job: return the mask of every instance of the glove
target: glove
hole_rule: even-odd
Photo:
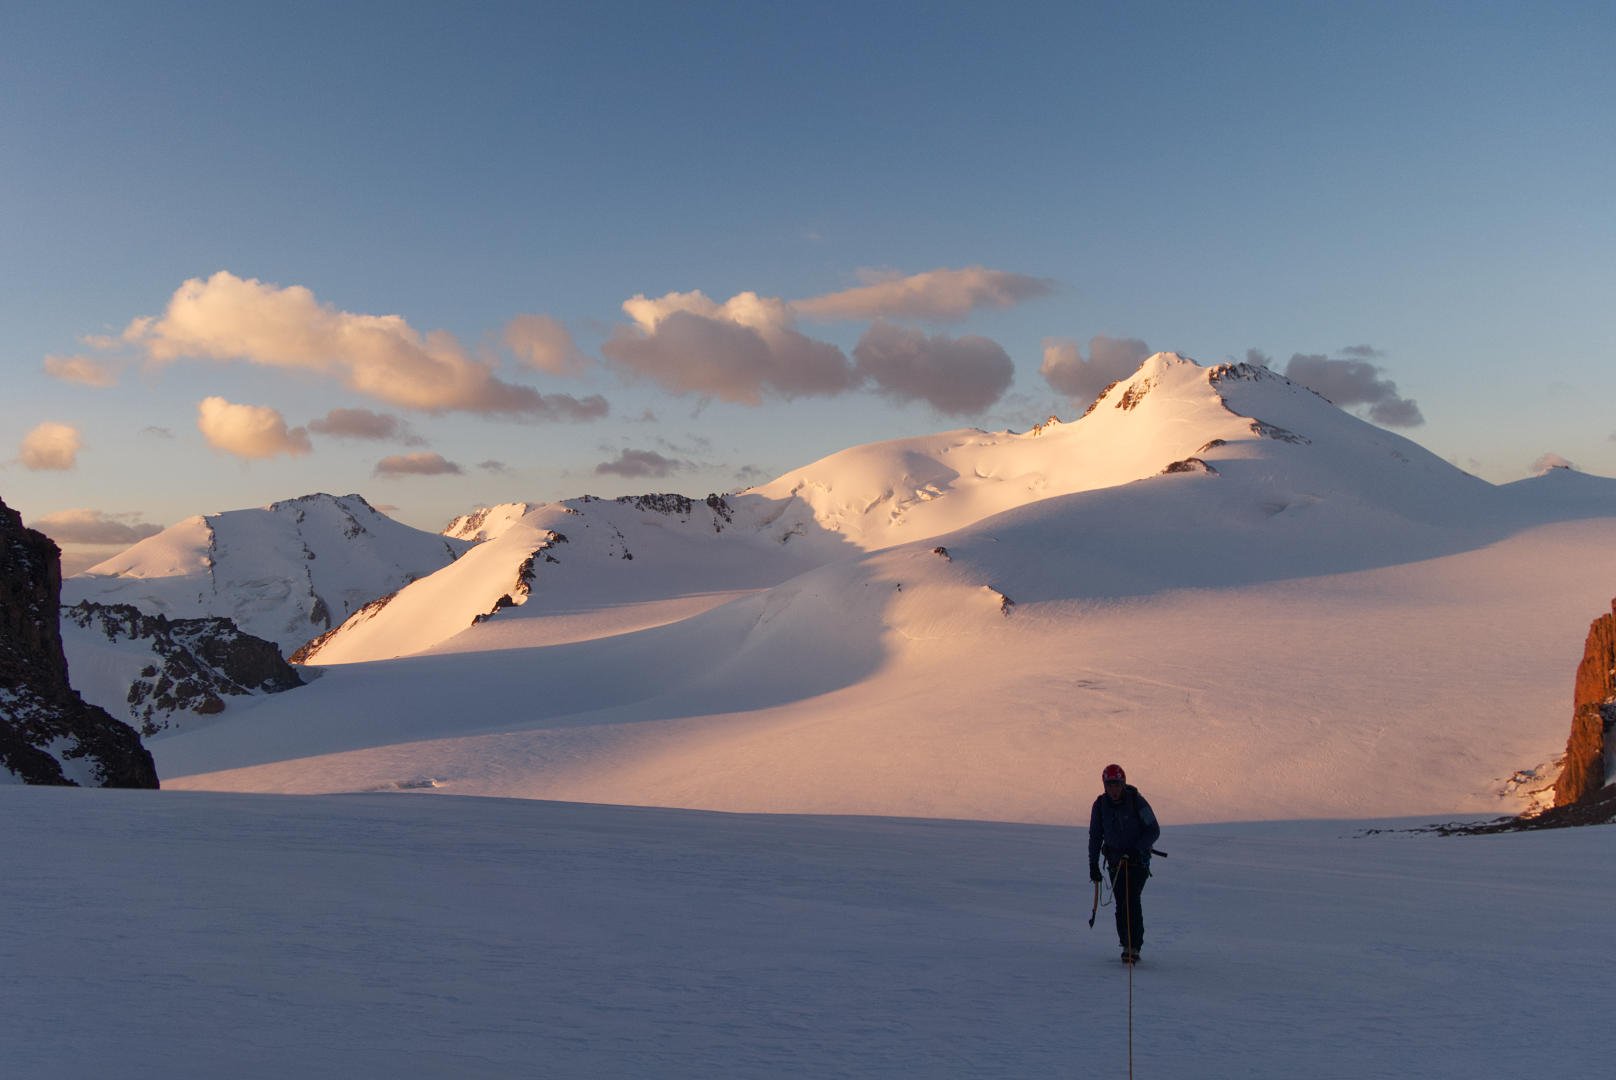
[[[1099,883],[1102,879],[1100,870],[1096,862],[1091,862],[1089,866],[1089,873],[1091,882],[1095,883]]]

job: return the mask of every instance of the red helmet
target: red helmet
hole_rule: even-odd
[[[1102,773],[1102,782],[1125,782],[1126,778],[1125,772],[1121,766],[1113,763],[1105,767]]]

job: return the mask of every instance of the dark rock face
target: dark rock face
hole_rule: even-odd
[[[1194,456],[1170,463],[1162,469],[1162,474],[1193,473],[1201,473],[1211,475],[1219,475],[1217,470],[1202,459]]]
[[[1573,716],[1564,769],[1555,786],[1555,808],[1588,803],[1600,797],[1609,772],[1616,726],[1616,600],[1612,600],[1612,612],[1593,620],[1586,641],[1584,655],[1577,671],[1574,690]]]
[[[138,721],[142,735],[153,735],[169,726],[173,713],[215,714],[225,709],[224,697],[278,692],[304,685],[300,676],[282,657],[276,644],[243,632],[227,617],[210,617],[171,620],[161,615],[147,615],[131,605],[102,605],[87,601],[62,609],[62,617],[78,626],[104,634],[108,642],[144,643],[153,653],[153,663],[144,668],[127,693],[131,716]]]
[[[159,782],[152,759],[135,731],[97,706],[87,704],[70,686],[60,633],[59,608],[61,581],[59,548],[43,534],[23,527],[20,516],[0,501],[0,766],[31,784],[156,788]]]

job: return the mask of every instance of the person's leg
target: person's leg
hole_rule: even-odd
[[[1144,933],[1144,922],[1142,908],[1142,893],[1149,876],[1148,871],[1135,867],[1130,867],[1128,896],[1130,941],[1128,946],[1137,957],[1141,949]]]
[[[1130,883],[1126,880],[1127,870],[1125,864],[1118,863],[1107,868],[1112,887],[1115,921],[1120,949],[1126,950],[1130,949],[1130,929],[1129,922],[1131,910],[1129,898]]]

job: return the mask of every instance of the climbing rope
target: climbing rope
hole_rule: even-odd
[[[1131,924],[1132,907],[1129,874],[1129,860],[1125,859],[1121,865],[1123,880],[1123,896],[1117,900],[1119,904],[1126,904],[1124,921],[1127,932],[1127,943],[1124,947],[1131,952],[1133,939]],[[1128,978],[1127,1026],[1128,1030],[1128,1072],[1129,1080],[1133,1079],[1133,977],[1135,962],[1126,963]]]

